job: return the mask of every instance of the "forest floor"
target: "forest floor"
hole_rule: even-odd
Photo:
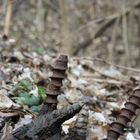
[[[92,103],[86,107],[86,112],[85,119],[86,130],[84,129],[87,139],[92,140],[102,139],[106,137],[108,128],[110,123],[115,120],[121,109],[134,89],[139,88],[140,79],[137,73],[140,73],[138,69],[131,68],[118,66],[101,59],[97,58],[83,57],[74,57],[70,56],[68,64],[67,77],[63,83],[63,88],[64,93],[58,97],[58,108],[61,108],[67,105],[78,102],[85,99],[90,98],[92,99]],[[12,50],[12,51],[7,50],[3,50],[1,57],[0,68],[0,75],[1,85],[0,90],[1,126],[1,130],[4,136],[5,135],[19,127],[32,121],[33,118],[39,113],[40,107],[46,95],[45,88],[46,90],[49,80],[49,66],[54,58],[59,54],[52,51],[46,51],[38,48],[36,49],[29,49],[20,47]],[[131,129],[126,131],[125,135],[120,139],[139,139],[139,135],[134,130],[135,123],[133,123],[129,126]],[[80,115],[77,115],[68,121],[63,124],[63,130],[65,134],[69,133],[69,129],[74,128],[77,120]],[[12,41],[12,46],[15,45]],[[5,125],[2,123],[5,122]]]
[[[139,48],[140,44],[139,36],[140,32],[139,23],[140,19],[139,12],[139,0],[135,4],[130,0],[124,11],[120,12],[122,10],[119,5],[122,1],[117,3],[112,0],[112,5],[107,6],[107,2],[100,2],[93,8],[90,0],[86,3],[82,3],[77,0],[75,6],[69,4],[69,10],[66,16],[68,19],[68,23],[64,23],[62,14],[56,2],[52,3],[56,6],[53,6],[45,1],[43,6],[44,10],[44,17],[40,19],[40,13],[34,0],[22,2],[19,0],[15,5],[13,9],[13,16],[10,36],[7,41],[2,41],[2,33],[0,33],[0,118],[0,135],[1,139],[16,129],[31,122],[39,113],[43,101],[47,98],[46,89],[49,82],[49,77],[51,74],[49,67],[55,57],[62,53],[68,56],[68,61],[67,78],[64,80],[62,89],[64,93],[58,97],[58,109],[62,108],[67,105],[79,102],[82,100],[90,99],[93,101],[84,107],[81,112],[66,122],[62,126],[64,135],[68,135],[71,130],[76,129],[80,131],[76,126],[78,121],[82,116],[83,130],[81,125],[81,127],[84,137],[88,140],[100,140],[106,137],[109,126],[115,119],[118,115],[134,89],[139,88],[140,82],[140,72],[139,68],[140,50]],[[124,135],[120,137],[120,140],[136,140],[140,139],[137,129],[138,129],[137,123],[132,122],[129,126]],[[4,23],[5,22],[0,22],[0,31],[3,30]],[[4,21],[5,14],[1,15],[1,21]]]

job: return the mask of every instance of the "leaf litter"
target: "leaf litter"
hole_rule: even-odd
[[[138,87],[140,82],[139,78],[136,74],[132,72],[131,74],[126,71],[121,70],[114,67],[107,67],[95,65],[92,60],[88,60],[80,58],[76,59],[72,57],[69,57],[69,67],[67,71],[67,78],[65,79],[63,88],[64,94],[58,96],[58,108],[61,108],[67,105],[84,100],[91,100],[90,104],[88,108],[87,121],[83,123],[86,125],[77,124],[81,126],[86,126],[86,137],[90,140],[99,140],[105,138],[110,123],[115,120],[115,118],[119,113],[121,108],[133,89]],[[34,51],[26,49],[21,47],[10,52],[6,50],[4,50],[1,57],[3,61],[0,61],[0,80],[1,84],[0,89],[0,107],[1,109],[0,114],[1,118],[7,117],[8,118],[12,117],[11,124],[7,124],[14,130],[23,125],[31,122],[34,117],[38,114],[42,103],[47,97],[46,89],[48,84],[49,78],[49,66],[54,57],[54,51],[52,54],[47,52],[44,53],[45,50],[39,49],[35,49]],[[85,115],[78,115],[64,123],[62,127],[65,134],[68,134],[75,126],[77,121],[83,122],[79,117],[80,116],[81,118]],[[128,132],[119,139],[122,140],[126,137],[127,140],[138,139],[139,137],[137,133]],[[3,127],[2,131],[4,132],[4,129],[8,129]],[[6,124],[7,121],[4,121],[7,128]]]

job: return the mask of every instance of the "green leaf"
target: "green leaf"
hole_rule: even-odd
[[[13,99],[14,99],[16,103],[23,105],[34,106],[35,105],[39,105],[39,101],[38,97],[34,96],[35,95],[25,94],[27,93],[23,94],[24,93],[20,94],[20,97],[13,97]]]
[[[23,97],[13,97],[13,99],[14,99],[16,103],[23,105],[27,105],[27,99],[29,98]]]
[[[30,80],[24,79],[25,80],[21,80],[19,84],[21,85],[19,86],[25,90],[29,91],[32,90],[32,82]]]
[[[44,87],[39,86],[38,88],[38,92],[41,97],[41,98],[43,101],[46,100],[47,97],[46,90]]]
[[[23,101],[17,98],[16,100],[15,98],[15,102],[21,105],[23,105]]]
[[[30,106],[39,105],[39,98],[33,95],[29,98],[29,102],[28,105]]]
[[[32,90],[32,82],[31,81],[27,79],[24,79],[22,80],[17,84],[14,86],[12,91],[15,93],[20,94],[18,93],[25,92],[30,92],[28,91]]]
[[[30,94],[27,92],[23,92],[19,94],[19,97],[30,97]]]
[[[32,106],[30,109],[34,112],[35,112],[39,113],[40,111],[40,106]]]
[[[31,51],[38,53],[43,53],[45,51],[44,48],[36,47],[38,48],[33,48],[33,50]]]

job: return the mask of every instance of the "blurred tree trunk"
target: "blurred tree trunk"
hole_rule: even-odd
[[[38,0],[37,3],[37,8],[36,21],[36,25],[39,35],[43,36],[42,35],[45,29],[44,27],[45,27],[44,23],[45,25],[44,20],[44,11],[45,13],[44,9],[45,10],[43,6],[43,0]]]
[[[8,39],[9,34],[10,30],[11,21],[12,13],[13,5],[14,1],[12,0],[7,0],[6,14],[5,18],[4,31],[3,35],[3,39]]]
[[[71,38],[71,34],[69,28],[68,18],[67,13],[67,5],[65,4],[65,0],[59,0],[59,4],[61,17],[61,24],[62,22],[61,29],[62,41],[62,45],[64,49],[65,54],[66,53],[71,53],[72,42]]]

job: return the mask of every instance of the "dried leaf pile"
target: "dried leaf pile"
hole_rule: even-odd
[[[80,58],[69,57],[69,61],[67,73],[67,78],[65,79],[63,88],[64,94],[58,95],[58,108],[63,108],[64,106],[78,102],[82,100],[85,101],[87,100],[88,104],[84,106],[80,113],[76,116],[69,120],[64,123],[63,126],[64,139],[67,139],[67,136],[76,133],[78,137],[82,136],[83,139],[96,140],[100,140],[106,137],[107,131],[111,122],[115,120],[115,118],[119,113],[124,103],[133,90],[134,89],[139,87],[140,80],[137,73],[132,70],[129,72],[125,69],[119,69],[112,65],[108,65],[103,62],[90,58]],[[31,122],[37,115],[39,113],[42,102],[47,98],[46,91],[47,86],[49,82],[49,66],[54,57],[58,54],[54,52],[49,52],[42,49],[44,48],[29,49],[22,47],[19,48],[15,48],[10,51],[6,49],[2,50],[2,53],[0,59],[0,83],[1,81],[0,90],[0,134],[1,138],[8,134],[12,131],[22,126]],[[136,140],[140,138],[138,134],[134,129],[137,130],[138,126],[134,127],[136,123],[132,123],[126,130],[126,134],[119,139],[121,140],[125,139],[130,140]]]

